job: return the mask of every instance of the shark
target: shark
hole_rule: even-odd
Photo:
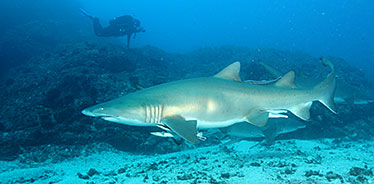
[[[267,123],[264,127],[260,127],[244,122],[237,123],[233,125],[218,129],[222,132],[228,135],[238,137],[241,139],[252,138],[264,138],[264,142],[270,144],[274,143],[276,137],[282,134],[289,133],[306,127],[306,124],[298,120],[286,117],[288,118],[270,118]]]
[[[313,102],[318,101],[334,113],[336,113],[336,107],[334,101],[334,96],[336,85],[335,71],[332,64],[325,62],[324,65],[330,67],[331,71],[327,77],[321,82],[315,86],[307,89],[299,88],[295,85],[295,72],[291,71],[272,84],[263,85],[244,82],[240,79],[240,62],[234,62],[213,76],[180,80],[166,83],[147,88],[109,101],[86,108],[81,112],[87,116],[101,118],[107,121],[134,126],[157,126],[166,132],[152,133],[155,135],[169,137],[179,137],[193,144],[205,139],[199,131],[200,129],[219,128],[227,127],[241,122],[245,122],[260,127],[265,126],[270,118],[287,118],[286,112],[289,112],[301,119],[306,121],[310,119],[310,108]]]

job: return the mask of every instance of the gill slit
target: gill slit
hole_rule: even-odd
[[[159,124],[161,123],[164,109],[164,105],[162,104],[158,104],[156,105],[144,105],[145,117],[145,122],[148,123],[152,123]]]

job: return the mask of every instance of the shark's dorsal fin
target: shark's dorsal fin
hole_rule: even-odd
[[[237,81],[241,81],[239,74],[240,72],[240,62],[235,62],[233,63],[222,70],[213,77],[216,77],[224,79]]]
[[[288,88],[296,88],[295,79],[295,72],[293,71],[291,71],[286,74],[280,79],[275,83],[275,86],[279,87]]]

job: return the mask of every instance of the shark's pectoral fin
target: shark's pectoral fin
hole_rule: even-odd
[[[164,124],[168,127],[174,132],[181,137],[190,142],[194,144],[195,144],[198,142],[197,131],[197,121],[195,120],[187,121],[183,118],[179,116],[175,116],[171,117],[168,117],[163,119],[162,122]]]
[[[305,121],[308,121],[310,118],[310,108],[312,104],[312,102],[308,102],[308,103],[298,105],[293,107],[288,110],[296,116]]]
[[[269,112],[265,111],[256,111],[254,112],[250,112],[245,118],[245,120],[249,123],[259,127],[262,127],[266,125],[269,117]]]

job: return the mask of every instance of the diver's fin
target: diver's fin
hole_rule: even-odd
[[[235,62],[233,63],[222,70],[217,74],[213,77],[216,77],[224,79],[232,80],[237,81],[241,81],[240,76],[239,78],[240,68],[240,62]]]
[[[84,15],[90,18],[90,19],[94,19],[96,17],[94,16],[93,15],[89,13],[85,10],[82,8],[80,8],[80,12]]]
[[[295,73],[294,71],[290,71],[286,74],[280,79],[275,83],[275,86],[279,87],[288,88],[296,88],[295,79]]]
[[[187,121],[183,118],[179,116],[174,116],[172,117],[168,117],[163,119],[162,122],[164,124],[168,127],[174,132],[178,135],[191,143],[195,144],[198,142],[197,131],[197,120]]]
[[[251,124],[260,127],[262,127],[266,125],[268,120],[269,114],[269,112],[263,111],[264,112],[258,111],[254,112],[252,112],[248,114],[245,118],[245,122],[246,121]]]

